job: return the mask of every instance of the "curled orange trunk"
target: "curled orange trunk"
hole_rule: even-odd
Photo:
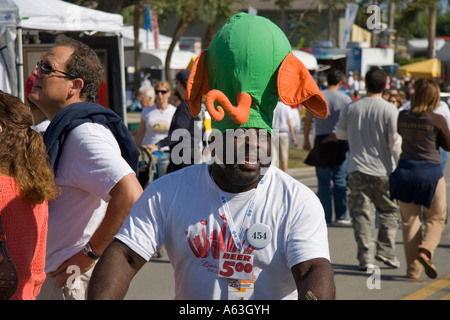
[[[250,95],[241,91],[237,95],[237,106],[233,106],[229,100],[222,91],[214,89],[214,90],[209,91],[206,97],[206,106],[209,113],[214,120],[218,121],[222,120],[224,116],[224,112],[223,107],[229,113],[233,121],[240,125],[245,123],[248,119],[250,114],[250,108],[252,103],[252,99]],[[217,106],[217,110],[213,104],[216,100],[221,106]]]

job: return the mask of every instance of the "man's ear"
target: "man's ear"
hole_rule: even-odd
[[[187,105],[192,116],[197,117],[201,110],[201,106],[202,96],[207,94],[211,90],[208,75],[206,63],[206,50],[203,50],[200,54],[195,61],[191,70],[189,78],[187,84],[187,90],[185,94],[184,99]]]
[[[77,78],[72,80],[72,85],[69,91],[70,96],[73,96],[77,94],[78,92],[78,95],[81,95],[81,92],[84,86],[84,82],[81,78]]]
[[[284,59],[279,69],[277,79],[278,91],[281,101],[288,105],[293,105],[302,104],[316,116],[320,118],[326,118],[328,114],[327,104],[323,95],[320,91],[316,83],[312,77],[309,71],[299,59],[291,52]]]

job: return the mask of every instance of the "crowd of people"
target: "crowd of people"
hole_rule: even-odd
[[[118,115],[94,102],[103,74],[101,63],[93,50],[81,42],[61,34],[33,71],[26,93],[26,104],[9,94],[0,91],[0,213],[11,254],[18,267],[20,283],[12,299],[66,300],[71,299],[118,299],[124,297],[130,281],[140,268],[165,245],[175,273],[176,299],[224,299],[243,298],[266,299],[335,299],[335,288],[328,244],[327,226],[334,222],[353,226],[359,268],[366,271],[377,260],[398,269],[401,264],[396,254],[395,240],[400,223],[403,231],[407,278],[418,279],[423,269],[428,277],[436,279],[438,272],[431,260],[440,240],[447,216],[446,189],[442,168],[444,153],[450,150],[450,123],[440,110],[439,88],[433,80],[418,79],[405,95],[392,89],[385,97],[388,76],[382,69],[373,68],[363,77],[352,77],[355,92],[366,90],[366,96],[354,99],[338,90],[347,80],[343,72],[333,69],[328,72],[326,89],[320,90],[308,71],[290,52],[289,44],[265,18],[242,14],[232,18],[191,69],[177,72],[174,89],[166,80],[140,87],[137,97],[141,107],[139,129],[132,134]],[[195,152],[202,143],[194,133],[199,129],[203,139],[202,118],[205,112],[200,95],[222,89],[218,83],[213,91],[202,82],[208,69],[238,37],[250,36],[234,30],[260,30],[246,24],[265,27],[264,39],[271,38],[268,43],[254,41],[259,53],[270,48],[280,60],[272,65],[263,64],[271,78],[278,72],[278,91],[264,87],[264,96],[247,99],[239,92],[237,100],[225,101],[234,124],[212,133],[208,142],[215,147],[212,159],[233,155],[230,162],[213,161],[199,163]],[[315,167],[318,183],[317,195],[287,174],[287,150],[290,143],[297,144],[290,100],[301,103],[306,107],[303,149],[310,151],[306,163]],[[138,179],[144,153],[159,153],[154,177],[144,184]],[[245,121],[235,119],[234,102],[242,109],[247,102],[250,110]],[[263,155],[272,151],[280,162],[280,169],[264,161]],[[300,79],[305,90],[285,90],[293,79]],[[241,52],[230,52],[233,62],[239,61]],[[212,110],[214,103],[207,94],[206,109]],[[184,129],[188,137],[177,136],[176,129]],[[237,154],[243,148],[245,156],[241,163]],[[43,121],[45,125],[39,133],[35,126]],[[274,105],[267,111],[262,99]],[[314,124],[314,143],[308,140]],[[36,106],[43,113],[31,113]],[[222,120],[215,115],[213,123]],[[378,235],[374,226],[378,219]]]
[[[327,224],[331,224],[331,194],[334,198],[335,223],[339,223],[348,211],[357,245],[357,257],[361,271],[373,268],[376,259],[393,268],[399,268],[401,264],[396,256],[395,240],[399,224],[401,224],[406,258],[406,277],[416,279],[420,277],[423,268],[430,278],[437,278],[437,270],[431,259],[439,243],[447,215],[446,190],[443,174],[449,149],[450,112],[447,104],[441,100],[438,84],[433,80],[413,78],[402,86],[398,81],[389,81],[389,75],[381,69],[373,68],[366,74],[364,88],[366,96],[355,98],[349,103],[350,96],[339,105],[337,96],[328,100],[330,109],[337,112],[334,122],[330,116],[326,119],[316,119],[316,137],[313,148],[305,162],[315,166],[318,179],[318,194],[326,213],[328,208]],[[337,155],[328,138],[326,144],[316,139],[321,133],[328,133],[337,137],[334,143],[346,141],[349,145],[340,148],[347,156],[337,164],[346,168],[342,172],[325,162],[330,160],[330,154]],[[306,113],[304,128],[304,150],[310,150],[309,137],[312,115]],[[321,124],[327,120],[331,124],[327,132],[321,132]],[[337,83],[331,76],[337,72],[332,70],[328,75],[329,86]],[[339,191],[342,187],[342,181],[348,182],[348,194]],[[337,90],[345,85],[345,76],[341,74]],[[320,172],[325,170],[329,172],[322,185]],[[342,205],[337,201],[340,193],[342,201]],[[353,94],[360,94],[355,88]],[[322,190],[327,190],[325,198]]]

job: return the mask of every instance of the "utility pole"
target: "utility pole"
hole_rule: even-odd
[[[390,48],[392,44],[392,40],[391,37],[392,33],[390,33],[394,30],[394,26],[395,8],[395,4],[393,0],[390,0],[389,7],[388,29],[387,36],[387,47]]]
[[[371,47],[373,48],[376,47],[377,43],[376,34],[377,28],[374,28],[372,31],[371,43]],[[378,6],[378,0],[373,0],[373,4],[374,6]]]

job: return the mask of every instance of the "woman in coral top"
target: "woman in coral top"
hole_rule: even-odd
[[[48,208],[47,201],[55,198],[57,194],[53,174],[48,165],[48,159],[42,137],[33,127],[33,119],[29,108],[16,97],[0,91],[0,216],[2,220],[9,252],[18,270],[19,276],[19,285],[17,290],[10,300],[22,299],[33,300],[38,294],[45,277],[44,267],[47,230]]]

